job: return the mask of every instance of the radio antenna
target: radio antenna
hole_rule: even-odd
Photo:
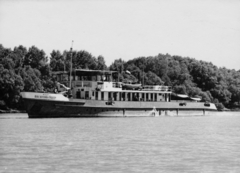
[[[72,39],[72,42],[70,50],[70,54],[71,58],[70,63],[70,80],[68,81],[70,81],[69,85],[70,91],[71,89],[71,85],[72,71],[72,54],[73,42],[74,42]]]

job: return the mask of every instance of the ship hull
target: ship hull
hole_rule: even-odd
[[[45,97],[40,97],[43,93],[37,93],[38,97],[28,94],[23,97],[26,110],[30,118],[50,118],[73,117],[147,117],[170,116],[198,116],[207,115],[209,111],[216,111],[216,108],[214,104],[210,103],[206,105],[205,103],[201,102],[183,102],[185,103],[173,101],[171,102],[159,102],[129,101],[114,101],[94,100],[74,99],[62,98],[57,94],[53,94],[49,95],[45,94]]]

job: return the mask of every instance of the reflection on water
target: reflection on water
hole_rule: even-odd
[[[0,115],[0,172],[104,172],[240,172],[240,113],[216,113],[218,114],[207,116],[190,117],[124,118],[88,118],[28,119],[26,114],[12,114]]]

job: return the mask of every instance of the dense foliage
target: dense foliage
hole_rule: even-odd
[[[22,103],[20,93],[22,91],[39,91],[52,92],[56,82],[52,75],[52,71],[69,71],[70,67],[70,61],[72,55],[72,64],[73,69],[77,69],[82,68],[86,69],[103,70],[109,69],[110,70],[119,71],[119,76],[115,79],[125,82],[133,82],[138,83],[140,82],[146,85],[167,85],[172,86],[175,93],[184,94],[201,97],[203,101],[207,101],[214,102],[219,108],[228,107],[228,108],[239,107],[240,103],[240,71],[232,70],[224,68],[219,68],[211,63],[196,60],[192,58],[159,54],[159,55],[152,57],[141,57],[130,60],[126,62],[121,59],[115,60],[108,69],[103,56],[94,57],[88,51],[67,51],[61,52],[57,50],[53,50],[50,55],[50,57],[47,57],[44,51],[33,46],[28,49],[22,46],[15,47],[13,50],[5,48],[0,44],[0,109],[6,109],[10,108],[17,109],[22,109]],[[131,72],[130,74],[125,72],[127,71]]]
[[[152,57],[141,57],[125,62],[121,59],[117,60],[110,66],[110,70],[117,70],[121,72],[121,79],[124,78],[124,71],[118,69],[124,69],[132,72],[133,75],[139,78],[136,80],[140,81],[146,85],[158,84],[158,85],[162,84],[172,86],[174,93],[185,94],[194,97],[201,97],[203,101],[214,102],[220,110],[225,106],[231,108],[235,107],[239,107],[240,101],[240,71],[225,69],[227,68],[219,68],[211,63],[196,60],[192,58],[184,57],[159,54],[158,56]]]

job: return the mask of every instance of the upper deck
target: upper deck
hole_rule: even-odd
[[[120,82],[115,78],[119,79],[118,78],[118,72],[116,71],[91,70],[84,69],[77,69],[72,72],[71,79],[71,83],[72,89],[80,89],[84,88],[86,90],[87,88],[92,90],[105,91],[122,91],[129,92],[133,90],[133,91],[138,92],[145,92],[147,93],[152,92],[156,93],[157,92],[171,93],[172,92],[172,88],[168,86],[153,85],[149,85],[135,84],[128,84]],[[69,86],[70,77],[70,73],[69,72],[65,72],[61,71],[63,72],[53,72],[57,79],[57,81],[67,86]]]

